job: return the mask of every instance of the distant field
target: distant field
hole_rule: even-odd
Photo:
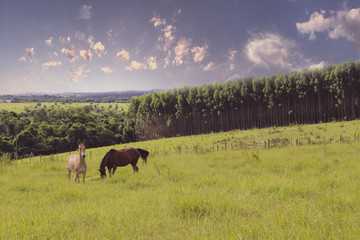
[[[13,111],[17,113],[25,112],[26,107],[30,110],[32,110],[38,107],[45,106],[50,107],[55,105],[59,106],[70,107],[75,107],[93,105],[97,105],[101,107],[108,108],[109,108],[109,106],[115,107],[117,104],[119,109],[124,109],[125,111],[128,109],[129,103],[92,103],[94,104],[88,103],[64,103],[66,104],[60,103],[52,103],[54,102],[48,103],[43,102],[41,103],[37,103],[33,102],[35,103],[0,103],[0,110]]]
[[[333,123],[261,129],[156,140],[87,150],[88,172],[85,185],[74,183],[66,180],[66,158],[69,153],[42,157],[41,162],[39,157],[15,161],[9,164],[0,164],[0,239],[7,239],[360,239],[359,221],[360,217],[360,142],[354,139],[354,134],[359,132],[360,121]],[[151,151],[147,166],[139,160],[139,174],[133,174],[130,166],[119,168],[113,177],[101,180],[97,169],[104,154],[111,148],[119,149],[127,146],[141,147]],[[258,140],[272,138],[309,138],[324,139],[316,144],[278,146],[272,149],[252,148],[245,145]],[[225,140],[230,144],[243,141],[242,148],[223,150]],[[219,151],[213,148],[217,143],[220,147]],[[334,138],[331,144],[325,139]],[[339,135],[346,139],[340,142]]]

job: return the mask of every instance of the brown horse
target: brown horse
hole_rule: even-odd
[[[147,158],[149,154],[149,152],[145,150],[138,148],[125,148],[127,149],[116,150],[112,149],[108,152],[106,154],[102,160],[100,165],[100,169],[99,170],[102,178],[106,177],[106,171],[105,167],[107,167],[109,172],[110,178],[111,176],[111,172],[112,168],[113,170],[112,174],[114,174],[118,166],[122,167],[131,164],[134,172],[138,172],[138,168],[136,165],[138,161],[139,157],[141,157],[145,163],[146,165]]]
[[[86,155],[85,152],[85,141],[84,139],[81,143],[79,139],[78,143],[78,147],[77,151],[79,151],[79,154],[73,154],[68,157],[67,163],[68,177],[70,182],[70,177],[71,171],[75,173],[75,182],[79,182],[79,174],[82,173],[83,175],[83,183],[85,183],[85,179],[87,167],[87,164],[85,160]]]

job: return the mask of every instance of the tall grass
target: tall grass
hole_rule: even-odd
[[[268,150],[254,149],[205,153],[171,154],[150,155],[148,164],[144,165],[139,161],[139,174],[133,174],[131,167],[119,168],[113,177],[101,180],[97,170],[105,149],[93,149],[93,160],[88,159],[88,172],[85,185],[67,181],[66,174],[65,154],[61,157],[64,161],[0,165],[0,239],[7,239],[360,239],[360,233],[360,177],[359,164],[360,142],[346,144],[340,143],[281,148]]]

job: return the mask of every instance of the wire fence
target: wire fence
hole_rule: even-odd
[[[149,151],[151,156],[177,154],[202,153],[206,153],[220,151],[228,151],[243,150],[260,149],[269,150],[269,149],[293,146],[316,145],[321,144],[344,143],[360,142],[360,138],[359,134],[355,134],[352,136],[346,136],[340,135],[336,137],[325,138],[317,137],[285,138],[272,138],[260,140],[236,139],[230,139],[222,140],[209,144],[203,143],[205,144],[198,143],[195,145],[177,144],[179,145],[168,145],[154,147],[140,146]],[[8,164],[14,162],[24,164],[28,164],[52,162],[60,161],[65,162],[67,158],[73,152],[65,152],[67,153],[54,154],[43,156],[41,155],[35,156],[31,154],[26,158],[21,159],[14,161],[10,159],[10,154],[3,154],[0,158],[0,164]],[[88,149],[88,158],[91,162],[93,158],[93,152]],[[126,147],[126,144],[121,147]]]

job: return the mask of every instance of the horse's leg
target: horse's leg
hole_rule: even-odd
[[[132,164],[134,174],[136,171],[136,174],[139,170],[138,167],[134,164]]]
[[[84,170],[83,175],[83,181],[82,179],[84,185],[85,183],[86,170],[85,172]]]
[[[75,175],[75,182],[79,182],[79,172],[76,172]]]
[[[113,169],[113,174],[112,172],[113,176],[117,168],[117,166],[114,166]]]
[[[109,177],[111,177],[111,170],[112,168],[108,166],[107,169],[108,167]]]
[[[68,175],[67,173],[68,177],[68,180],[71,181],[70,179],[71,171],[72,170],[68,169]]]

